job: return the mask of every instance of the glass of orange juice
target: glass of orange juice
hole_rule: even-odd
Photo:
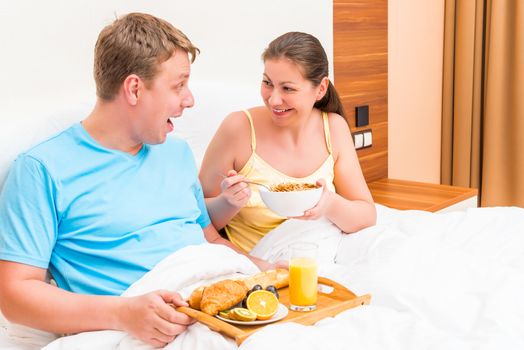
[[[317,272],[318,268],[317,263],[318,244],[307,242],[298,242],[290,245],[289,266],[289,287],[290,309],[294,311],[310,311],[316,309],[317,297],[317,283],[318,279]]]

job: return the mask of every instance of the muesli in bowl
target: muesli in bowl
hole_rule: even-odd
[[[277,214],[284,217],[291,217],[302,216],[306,210],[313,208],[318,202],[322,194],[322,188],[314,184],[306,183],[281,183],[270,187],[271,191],[260,186],[260,196],[267,207]]]

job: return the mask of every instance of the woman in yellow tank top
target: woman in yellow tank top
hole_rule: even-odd
[[[328,62],[326,54],[318,39],[308,34],[297,32],[289,32],[272,41],[262,56],[264,64],[261,93],[265,105],[240,112],[234,112],[225,118],[208,147],[201,168],[200,177],[208,210],[212,221],[217,229],[224,228],[230,240],[244,251],[249,252],[263,236],[287,219],[276,215],[264,205],[255,186],[248,186],[244,179],[269,184],[287,182],[309,183],[316,182],[325,187],[320,201],[315,207],[308,210],[299,218],[305,220],[326,217],[345,232],[354,232],[375,223],[376,215],[372,198],[363,176],[338,94],[328,78]]]

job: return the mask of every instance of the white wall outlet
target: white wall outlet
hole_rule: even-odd
[[[363,133],[363,147],[370,147],[372,144],[372,134],[371,130],[370,130]]]
[[[362,133],[358,133],[354,135],[354,139],[355,149],[358,149],[363,147],[364,145],[364,137]]]

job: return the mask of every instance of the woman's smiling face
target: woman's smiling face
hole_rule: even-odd
[[[305,79],[299,65],[286,58],[273,59],[266,60],[261,89],[261,95],[265,104],[271,112],[274,121],[279,124],[288,124],[290,120],[294,120],[296,116],[309,116],[319,94],[320,89],[320,85],[315,87],[310,80]]]

